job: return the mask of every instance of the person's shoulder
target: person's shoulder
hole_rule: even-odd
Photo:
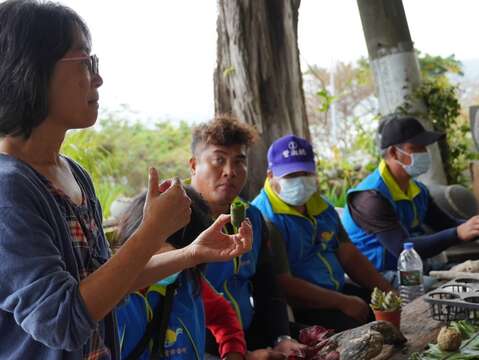
[[[254,205],[258,207],[262,206],[262,204],[266,201],[268,201],[264,188],[261,188],[259,192],[256,196],[251,202]]]
[[[374,216],[382,213],[386,208],[389,209],[390,205],[388,201],[379,191],[371,190],[367,190],[353,193],[348,202],[357,210],[366,214]]]
[[[265,218],[271,218],[273,215],[273,211],[272,206],[268,197],[264,189],[265,188],[262,188],[259,194],[255,197],[251,203]]]
[[[426,185],[420,181],[415,179],[414,178],[414,183],[418,186],[423,194],[428,195],[429,195],[429,191]]]
[[[9,156],[2,155],[0,158],[0,206],[6,207],[11,206],[22,206],[22,203],[27,204],[40,195],[44,194],[45,187],[38,175],[31,167],[21,161]]]
[[[365,202],[373,201],[371,202],[380,201],[387,201],[387,200],[379,191],[370,189],[372,190],[365,190],[353,192],[350,197],[349,201],[354,203],[367,201]]]
[[[256,219],[262,219],[262,215],[263,217],[261,210],[254,204],[250,202],[247,207],[246,212],[247,210],[247,216],[249,217],[253,216]]]
[[[24,176],[28,177],[33,170],[25,163],[10,156],[4,155],[0,155],[0,177],[1,175],[0,181],[8,181],[12,179],[19,179]]]
[[[333,208],[334,210],[334,206],[330,200],[324,195],[318,192],[317,193],[319,206],[323,207],[324,206],[328,208],[328,209]],[[321,201],[323,204],[325,205],[321,205]]]

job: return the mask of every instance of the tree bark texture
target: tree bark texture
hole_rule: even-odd
[[[217,65],[214,76],[215,86],[215,112],[232,114],[240,120],[255,126],[260,135],[260,141],[250,149],[248,183],[243,193],[246,198],[250,199],[256,195],[263,185],[267,167],[267,149],[272,142],[280,137],[290,133],[309,139],[310,135],[307,121],[297,41],[297,25],[300,0],[219,0],[217,28],[218,35],[217,52]]]
[[[408,112],[412,114],[421,114],[425,112],[425,104],[413,96],[413,92],[421,83],[421,78],[419,65],[411,38],[403,5],[401,0],[357,0],[371,65],[375,81],[381,115],[386,115],[396,112],[398,108],[404,106],[406,101],[409,105]],[[435,183],[446,184],[447,182],[442,159],[438,144],[430,145],[433,164],[427,174],[421,176],[421,180],[427,184]],[[432,129],[431,121],[422,117],[420,120],[427,129]]]

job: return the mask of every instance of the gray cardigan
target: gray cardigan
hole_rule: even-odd
[[[92,331],[96,324],[89,315],[79,292],[79,274],[73,251],[69,228],[53,196],[38,174],[26,164],[9,156],[0,155],[0,359],[82,359],[82,345],[89,339]],[[102,223],[101,210],[90,179],[84,170],[72,161],[68,160],[76,177],[94,203],[95,219],[100,229]],[[111,315],[106,318],[107,333],[112,333],[110,341],[113,354],[119,354],[114,317]],[[106,260],[109,256],[109,250],[102,231],[95,250]]]

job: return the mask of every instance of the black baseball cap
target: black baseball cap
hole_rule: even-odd
[[[408,143],[425,146],[432,144],[444,138],[446,134],[433,131],[427,131],[417,118],[409,116],[391,116],[384,119],[380,124],[378,129],[380,136],[380,145],[381,149],[385,149],[390,146],[404,143]]]

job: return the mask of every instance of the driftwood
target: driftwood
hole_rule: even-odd
[[[474,278],[479,279],[479,261],[468,260],[464,262],[453,267],[447,271],[431,271],[429,275],[441,279],[448,280],[452,280],[459,277],[470,277]]]
[[[332,336],[330,339],[338,343],[338,351],[340,352],[342,360],[369,360],[381,354],[384,344],[398,346],[404,344],[407,340],[396,327],[388,322],[382,321],[375,321],[357,328],[344,331]]]
[[[381,353],[372,359],[370,360],[385,360],[390,359],[390,358],[394,353],[394,346],[392,345],[383,345],[383,347]]]
[[[363,334],[359,337],[351,339],[348,343],[339,348],[341,359],[348,360],[369,360],[375,357],[381,353],[384,343],[384,339],[382,335],[378,332],[370,330]]]
[[[455,271],[471,273],[478,273],[479,271],[479,261],[475,260],[476,261],[470,260],[468,260],[451,268],[451,271]]]

